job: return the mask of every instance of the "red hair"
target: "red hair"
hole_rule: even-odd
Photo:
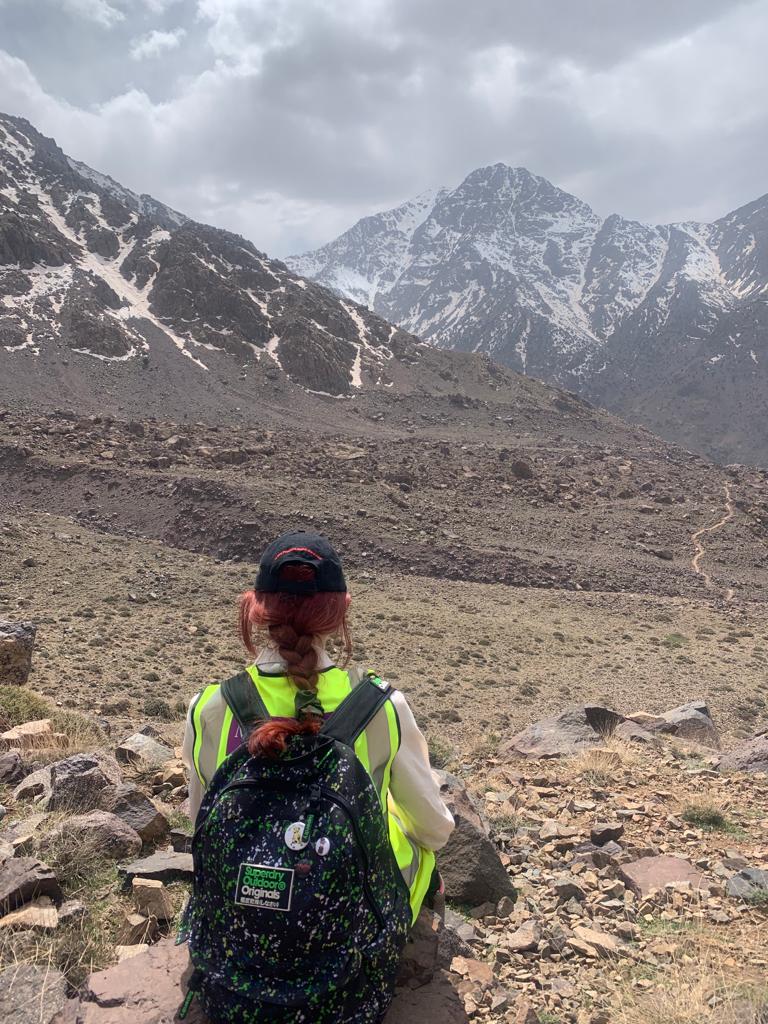
[[[330,635],[340,637],[347,663],[351,654],[352,642],[346,615],[351,601],[347,592],[322,592],[304,595],[264,592],[251,590],[242,594],[239,603],[239,633],[246,650],[255,657],[258,649],[254,639],[254,632],[265,631],[285,662],[287,674],[299,690],[316,692],[318,683],[318,640]],[[275,757],[286,751],[288,738],[295,734],[317,732],[322,722],[317,715],[307,714],[299,720],[271,721],[257,727],[248,739],[250,754]],[[312,578],[313,568],[303,565],[287,565],[282,572],[283,578],[303,581]]]

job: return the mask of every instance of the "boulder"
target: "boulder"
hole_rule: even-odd
[[[64,1013],[68,1006],[66,979],[60,972],[49,965],[38,967],[20,963],[0,971],[0,1020],[7,1024],[54,1024],[57,1015]]]
[[[152,843],[164,838],[168,834],[169,828],[168,820],[139,788],[131,784],[121,784],[115,787],[108,787],[102,791],[99,801],[99,807],[117,816],[138,833],[144,843]]]
[[[14,857],[4,862],[0,868],[0,914],[4,915],[41,896],[49,896],[56,904],[62,901],[62,892],[55,874],[47,865],[32,857]]]
[[[437,772],[441,785],[441,795],[454,816],[456,826],[446,846],[437,854],[438,867],[445,883],[446,893],[451,901],[475,906],[487,902],[495,904],[504,897],[516,898],[516,892],[490,837],[489,829],[476,804],[461,781],[447,772]]]
[[[52,787],[51,779],[52,775],[51,766],[46,766],[26,776],[20,784],[13,791],[14,800],[19,801],[33,800],[42,805],[47,805],[51,797]]]
[[[163,767],[168,761],[173,759],[173,751],[168,747],[158,742],[149,735],[140,732],[126,738],[116,749],[115,756],[119,762],[142,768],[156,768]]]
[[[120,873],[124,876],[126,886],[130,886],[134,878],[148,878],[167,883],[178,880],[191,881],[193,874],[193,859],[191,854],[168,851],[161,851],[120,867]]]
[[[51,795],[47,806],[52,810],[66,810],[76,812],[88,811],[98,807],[107,788],[118,786],[122,780],[119,766],[113,757],[100,752],[76,754],[55,763],[51,766]]]
[[[726,889],[728,896],[746,901],[761,899],[768,902],[768,871],[755,868],[748,867],[741,870],[728,881]]]
[[[716,748],[720,748],[720,738],[705,700],[695,700],[679,706],[660,715],[665,724],[654,730],[703,745]]]
[[[682,858],[668,855],[646,857],[621,865],[618,872],[619,877],[624,884],[638,896],[645,897],[655,890],[662,890],[668,884],[689,883],[693,889],[706,888],[705,877],[688,861]]]
[[[75,816],[65,822],[46,838],[46,843],[66,838],[87,849],[97,851],[103,856],[119,860],[135,856],[141,851],[142,841],[137,832],[116,815],[106,811],[96,810],[87,814]]]
[[[11,684],[22,685],[27,682],[31,668],[31,663],[36,633],[36,626],[30,622],[11,622],[0,619],[0,685]]]
[[[59,922],[59,913],[49,897],[41,896],[20,908],[0,918],[0,930],[8,928],[19,928],[46,931],[55,930]]]
[[[21,781],[25,775],[25,766],[20,754],[16,751],[11,751],[0,755],[0,784],[12,785]]]
[[[624,720],[622,716],[607,708],[596,705],[581,705],[535,723],[529,726],[506,743],[501,750],[501,756],[525,757],[531,759],[565,757],[572,756],[584,750],[601,745],[607,736],[611,735]]]
[[[717,767],[721,773],[729,773],[739,771],[752,773],[763,772],[768,773],[768,732],[764,732],[739,744],[721,757]]]
[[[57,737],[53,730],[51,719],[41,719],[20,724],[0,734],[0,750],[21,750],[35,748],[49,748],[57,745]]]

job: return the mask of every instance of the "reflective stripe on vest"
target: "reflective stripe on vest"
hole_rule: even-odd
[[[385,705],[355,742],[355,753],[371,776],[387,817],[390,841],[399,867],[409,890],[413,919],[417,916],[428,888],[435,865],[434,854],[421,848],[408,838],[399,819],[397,807],[389,793],[392,763],[400,744],[399,727],[396,710],[390,700]],[[194,739],[193,753],[195,769],[203,786],[207,787],[220,764],[225,760],[233,721],[233,714],[221,695],[220,685],[216,684],[204,689],[194,704],[191,715]],[[285,677],[261,674],[256,666],[249,666],[248,671],[272,717],[293,718],[295,688]],[[318,694],[325,713],[332,713],[357,683],[348,673],[334,666],[319,673]]]

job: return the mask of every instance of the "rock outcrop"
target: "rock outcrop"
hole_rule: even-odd
[[[446,772],[440,772],[442,797],[454,816],[456,826],[446,846],[438,853],[438,867],[444,881],[447,897],[451,902],[475,906],[489,902],[496,903],[505,897],[514,899],[517,894],[499,858],[498,852],[490,836],[488,825],[476,803],[460,780]]]
[[[501,752],[505,756],[519,756],[529,758],[551,758],[571,756],[582,751],[602,744],[624,720],[623,716],[610,709],[596,705],[583,705],[565,711],[555,716],[536,722],[515,736],[504,745]]]
[[[31,622],[12,622],[0,620],[0,685],[7,684],[24,685],[27,681],[31,670],[32,658],[36,634],[36,625]]]

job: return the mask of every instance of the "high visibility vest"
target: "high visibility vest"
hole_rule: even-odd
[[[435,867],[435,854],[419,846],[407,836],[398,808],[389,791],[389,785],[392,763],[400,745],[400,733],[397,712],[389,699],[355,742],[355,753],[370,775],[380,799],[383,813],[387,816],[389,837],[395,857],[409,891],[413,920],[417,917]],[[194,738],[193,755],[194,766],[204,788],[208,786],[219,766],[240,744],[243,738],[232,711],[223,699],[220,684],[207,686],[200,694],[190,710]],[[264,672],[254,665],[247,668],[271,716],[278,718],[293,718],[296,687],[286,676]],[[319,672],[318,696],[326,714],[333,712],[356,684],[357,678],[334,666]]]

